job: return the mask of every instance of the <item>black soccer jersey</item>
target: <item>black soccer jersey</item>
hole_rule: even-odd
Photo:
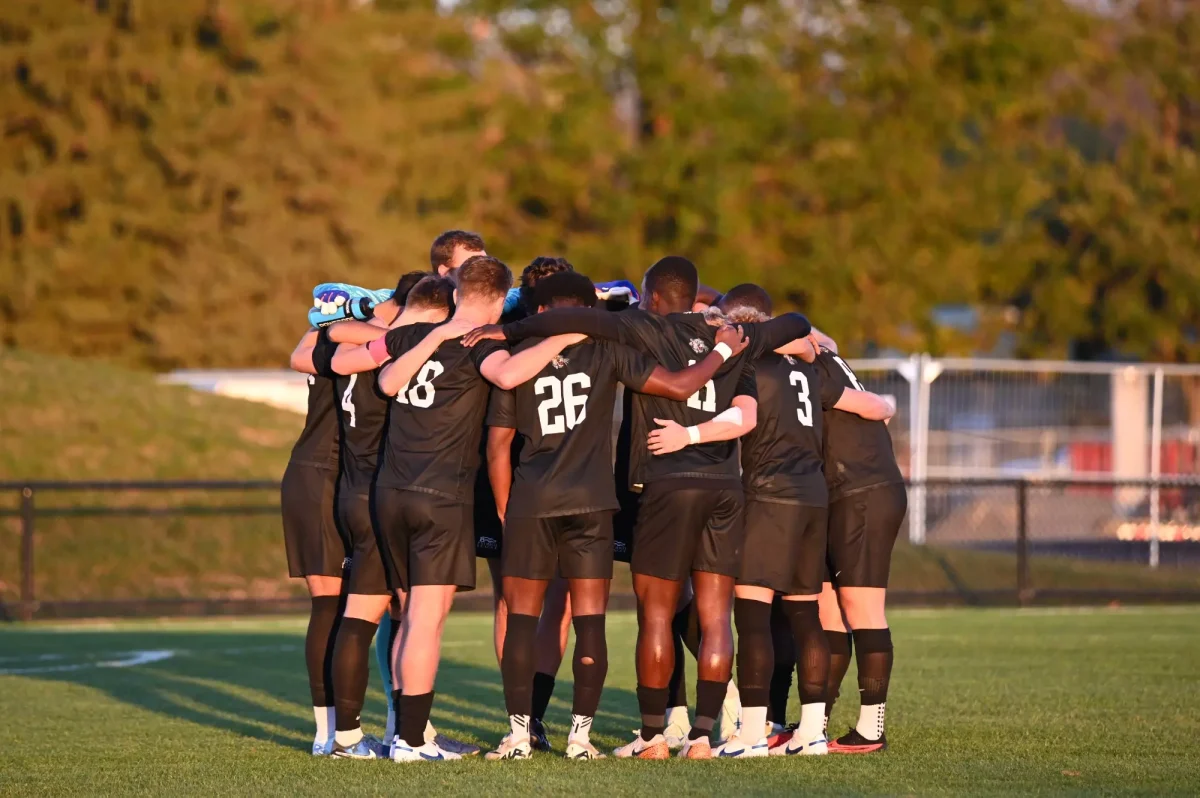
[[[891,437],[886,424],[881,421],[871,421],[854,414],[836,410],[826,413],[823,438],[826,476],[831,502],[848,493],[880,485],[903,482],[903,477],[896,462]],[[822,349],[816,361],[822,380],[837,386],[837,397],[847,388],[864,390],[851,368],[835,353]]]
[[[755,371],[758,400],[757,426],[742,439],[743,483],[747,499],[793,503],[822,507],[828,505],[828,491],[823,470],[823,410],[832,407],[841,396],[843,388],[820,378],[817,367],[798,358],[769,352],[756,362]]]
[[[807,320],[798,314],[787,314],[766,323],[742,325],[751,342],[741,354],[724,364],[704,387],[684,403],[637,393],[632,400],[630,486],[668,479],[715,480],[740,484],[737,441],[712,442],[689,446],[675,453],[652,457],[646,443],[649,432],[657,428],[654,419],[670,419],[686,427],[700,424],[729,408],[735,395],[756,395],[752,364],[760,355],[812,331]],[[650,356],[670,370],[680,370],[709,354],[714,345],[716,331],[700,313],[674,313],[663,317],[637,308],[618,313],[588,308],[568,308],[548,311],[504,327],[508,341],[573,332],[619,341]]]
[[[384,455],[377,480],[379,486],[430,493],[467,504],[473,503],[476,474],[480,462],[479,449],[490,386],[480,374],[479,367],[488,356],[504,349],[503,343],[484,341],[471,348],[464,347],[459,339],[443,342],[396,397],[390,412]],[[388,352],[394,359],[417,345],[436,324],[422,323],[393,329],[384,337]]]
[[[338,425],[335,409],[335,397],[334,374],[331,363],[338,344],[329,340],[328,329],[320,330],[312,356],[317,375],[308,375],[308,396],[305,425],[291,452],[290,463],[326,468],[336,468],[338,460]]]
[[[636,391],[642,388],[658,364],[633,349],[611,341],[590,339],[566,349],[533,379],[510,391],[493,390],[487,421],[488,425],[516,429],[523,440],[510,494],[508,515],[516,517],[549,517],[618,509],[612,469],[612,428],[617,381]],[[538,343],[529,339],[515,347],[519,351]]]
[[[375,474],[387,424],[391,397],[382,394],[378,387],[378,370],[349,375],[339,375],[335,381],[339,413],[339,425],[342,442],[340,468],[341,490],[368,496]]]

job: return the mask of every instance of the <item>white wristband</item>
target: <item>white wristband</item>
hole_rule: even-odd
[[[698,444],[701,442],[701,438],[698,426],[690,426],[686,428],[689,438],[690,444]]]
[[[722,356],[723,361],[727,361],[733,354],[731,347],[728,344],[721,342],[716,344],[713,351],[718,353]]]

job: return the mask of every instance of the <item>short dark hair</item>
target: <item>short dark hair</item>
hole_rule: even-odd
[[[406,303],[406,299],[409,293],[419,282],[431,273],[423,271],[410,271],[400,277],[392,298],[393,298],[398,306],[403,307]]]
[[[736,285],[724,295],[718,303],[718,307],[730,321],[743,323],[748,322],[761,321],[771,318],[773,311],[773,302],[768,292],[760,286],[750,283]]]
[[[485,252],[486,248],[482,237],[475,233],[461,230],[449,230],[439,235],[434,241],[430,250],[430,257],[431,267],[436,270],[440,266],[448,263],[452,260],[455,250],[460,247],[472,252]]]
[[[449,279],[433,275],[429,275],[420,280],[407,294],[406,308],[438,310],[443,309],[450,313],[453,309],[453,301],[454,283]]]
[[[486,301],[492,301],[503,298],[512,286],[513,278],[510,268],[495,257],[484,255],[476,255],[467,259],[457,271],[455,280],[459,293],[459,302],[471,299],[480,299]]]
[[[535,287],[541,280],[552,275],[573,270],[573,266],[564,258],[551,256],[538,256],[521,272],[520,283],[520,302],[523,312],[530,315],[536,312],[537,308],[540,303],[535,292]]]
[[[675,304],[691,306],[695,301],[699,285],[698,272],[694,264],[688,259],[678,256],[668,256],[661,259],[648,269],[645,275],[645,287],[648,292],[654,292]]]
[[[569,305],[573,306],[594,307],[597,301],[595,286],[587,276],[569,269],[549,275],[538,281],[534,290],[534,302],[536,306],[552,307]]]

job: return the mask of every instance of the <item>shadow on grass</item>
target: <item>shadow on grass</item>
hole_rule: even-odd
[[[312,739],[312,717],[301,635],[284,633],[232,634],[214,630],[117,632],[18,630],[0,632],[0,677],[12,676],[85,686],[126,705],[212,729],[307,751]],[[490,661],[490,646],[478,649],[488,665],[466,661],[452,644],[443,653],[432,720],[442,733],[482,745],[494,744],[507,723],[499,671]],[[637,726],[636,697],[632,691],[607,687],[596,726],[610,726],[619,734]],[[366,731],[382,735],[386,706],[380,678],[373,664],[363,721]],[[549,720],[554,724],[571,699],[570,665],[560,671],[569,678],[559,681]]]

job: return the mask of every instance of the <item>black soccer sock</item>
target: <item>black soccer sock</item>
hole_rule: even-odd
[[[696,717],[689,735],[689,739],[694,740],[710,736],[720,711],[726,695],[728,683],[705,680],[697,680],[697,700]]]
[[[668,707],[688,706],[684,655],[685,649],[683,640],[673,624],[672,639],[674,654],[674,665],[668,685]]]
[[[396,689],[391,692],[391,705],[395,715],[394,726],[394,734],[398,735],[400,730],[400,715],[402,690]],[[391,740],[384,741],[390,744]]]
[[[424,745],[424,732],[430,716],[434,695],[432,691],[428,693],[417,695],[402,695],[400,701],[399,719],[401,740],[411,748],[417,748]]]
[[[866,707],[886,703],[894,655],[890,629],[859,629],[853,631],[861,704]]]
[[[360,718],[369,679],[369,662],[371,655],[371,644],[378,624],[363,619],[353,618],[343,618],[340,624],[335,645],[333,661],[333,678],[335,702],[336,731],[350,731],[360,727]]]
[[[640,735],[643,740],[648,741],[665,730],[665,717],[667,706],[668,690],[664,688],[653,688],[645,687],[639,684],[636,691],[641,717],[641,730]]]
[[[608,668],[608,661],[605,631],[605,614],[595,614],[583,616],[574,616],[573,621],[576,637],[573,662],[574,692],[572,714],[594,717],[597,711]]]
[[[782,726],[786,725],[786,713],[792,683],[794,666],[796,659],[796,648],[789,620],[784,610],[782,599],[777,597],[772,604],[771,613],[771,633],[774,650],[774,663],[769,690],[768,720]]]
[[[736,657],[738,686],[743,707],[767,707],[769,702],[770,677],[774,666],[774,652],[770,625],[771,605],[764,602],[741,598],[734,598],[734,617],[738,638]],[[701,714],[698,706],[697,715]]]
[[[533,675],[532,688],[532,708],[531,717],[540,721],[543,720],[554,691],[556,680],[555,675],[537,672]]]
[[[340,596],[312,596],[311,601],[312,607],[305,642],[305,655],[313,707],[331,707],[335,693],[332,681],[332,669],[333,653],[340,617],[339,607]]]
[[[534,648],[539,616],[509,613],[507,623],[507,628],[502,657],[501,668],[507,714],[514,715],[530,715],[532,704],[532,688],[534,680]]]
[[[821,626],[817,601],[785,601],[785,611],[788,616],[796,643],[797,654],[796,663],[798,678],[798,689],[801,705],[825,702],[830,670],[830,649],[826,634]]]
[[[831,655],[829,675],[827,682],[826,701],[826,718],[830,716],[835,702],[840,694],[840,686],[848,670],[852,654],[852,639],[850,633],[825,630],[825,634]]]

